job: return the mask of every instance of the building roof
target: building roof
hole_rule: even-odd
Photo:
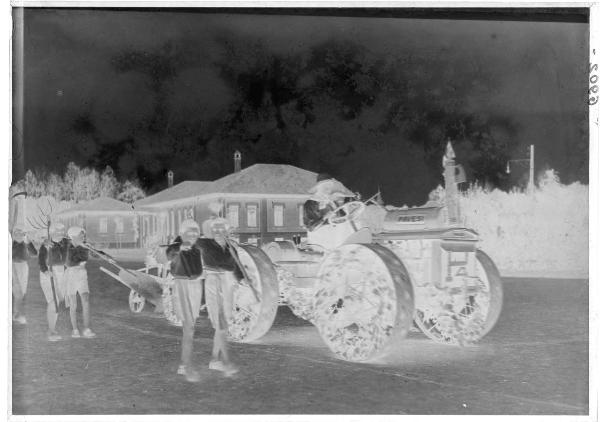
[[[185,198],[198,196],[204,193],[207,186],[213,182],[201,181],[184,181],[140,200],[135,202],[135,207],[171,201]]]
[[[75,212],[101,211],[104,212],[123,212],[132,211],[133,209],[132,205],[109,197],[100,197],[88,202],[80,203],[62,211],[57,214],[67,214]]]
[[[278,195],[307,195],[309,190],[316,182],[317,173],[301,169],[294,166],[282,164],[255,164],[236,173],[230,174],[212,182],[200,181],[188,181],[182,182],[172,187],[140,200],[135,203],[135,207],[151,206],[166,202],[212,194],[256,194],[263,195],[267,194]]]
[[[206,193],[238,193],[306,195],[308,191],[316,182],[317,173],[305,170],[291,165],[279,164],[255,164],[236,173],[233,173],[216,180],[207,187]]]

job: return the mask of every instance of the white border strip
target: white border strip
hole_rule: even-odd
[[[219,1],[215,0],[193,1],[179,0],[175,1],[155,0],[129,0],[125,1],[109,0],[62,0],[58,1],[30,0],[11,0],[11,6],[16,7],[157,7],[165,8],[182,7],[234,7],[257,8],[269,7],[286,8],[393,8],[405,7],[409,8],[413,7],[424,8],[455,8],[468,7],[501,8],[554,7],[572,8],[576,7],[585,8],[589,7],[594,3],[581,1],[577,2],[553,1],[531,1],[519,3],[511,3],[500,1],[487,2],[475,1],[431,1],[366,1],[362,0],[350,1],[313,0],[306,1],[286,0],[243,1],[239,0]]]
[[[599,353],[598,349],[599,343],[599,334],[598,329],[599,317],[600,289],[598,284],[600,280],[599,249],[600,231],[599,222],[600,216],[599,197],[600,175],[599,169],[600,154],[599,150],[600,134],[600,103],[597,103],[589,108],[589,137],[590,141],[589,148],[589,224],[589,250],[590,256],[589,269],[590,274],[589,283],[589,409],[591,420],[599,421],[598,397],[599,377],[600,368],[598,364]],[[600,45],[599,40],[600,6],[594,4],[590,10],[590,64],[600,64]],[[594,74],[599,75],[598,70]]]

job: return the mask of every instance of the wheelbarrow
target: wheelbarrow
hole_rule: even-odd
[[[109,263],[117,269],[117,271],[113,271],[101,266],[100,270],[130,289],[128,301],[130,310],[135,313],[140,313],[144,308],[147,301],[155,306],[157,312],[162,312],[167,320],[174,325],[181,325],[181,321],[176,315],[173,301],[174,289],[172,279],[160,266],[152,267],[148,267],[138,270],[127,269],[122,266],[112,257],[104,252],[85,244],[84,246],[101,259]],[[155,267],[157,270],[157,275],[149,274]]]

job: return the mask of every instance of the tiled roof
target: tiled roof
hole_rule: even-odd
[[[317,174],[294,166],[281,164],[255,164],[238,172],[223,177],[215,181],[207,187],[207,193],[245,193],[268,194],[298,194],[303,195],[307,194],[309,189],[316,183]]]
[[[207,186],[213,182],[199,181],[185,181],[135,202],[135,207],[141,206],[145,206],[179,199],[198,196],[204,193]]]
[[[133,209],[132,205],[112,198],[104,197],[100,197],[95,199],[88,202],[82,203],[77,204],[60,212],[59,214],[65,214],[75,212],[98,211],[105,211],[109,212],[120,211],[132,211]]]
[[[136,202],[135,207],[143,207],[180,199],[191,198],[209,194],[229,193],[260,194],[276,194],[307,195],[310,188],[316,184],[317,173],[301,169],[294,166],[282,164],[255,164],[237,173],[233,173],[211,182],[201,181],[185,181]]]

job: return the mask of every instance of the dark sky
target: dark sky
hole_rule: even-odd
[[[465,111],[507,114],[518,126],[517,137],[521,145],[536,144],[538,160],[535,165],[557,168],[567,175],[575,169],[565,167],[564,156],[582,136],[582,122],[587,122],[588,25],[584,23],[477,20],[415,19],[393,19],[353,17],[180,13],[157,11],[75,10],[27,9],[25,13],[24,51],[24,169],[42,166],[60,172],[70,157],[62,141],[75,116],[83,111],[89,113],[107,138],[118,139],[123,137],[145,116],[151,113],[154,99],[143,76],[132,72],[117,74],[110,64],[110,58],[124,49],[154,50],[168,41],[190,44],[201,59],[196,67],[185,69],[170,87],[170,105],[174,111],[183,110],[205,116],[217,116],[226,109],[235,95],[211,65],[221,54],[214,39],[226,33],[262,40],[272,51],[284,53],[303,52],[318,43],[331,39],[352,41],[391,58],[409,49],[424,57],[446,55],[454,58],[448,71],[461,72],[461,66],[474,66],[484,63],[492,82],[457,94],[463,99]]]

